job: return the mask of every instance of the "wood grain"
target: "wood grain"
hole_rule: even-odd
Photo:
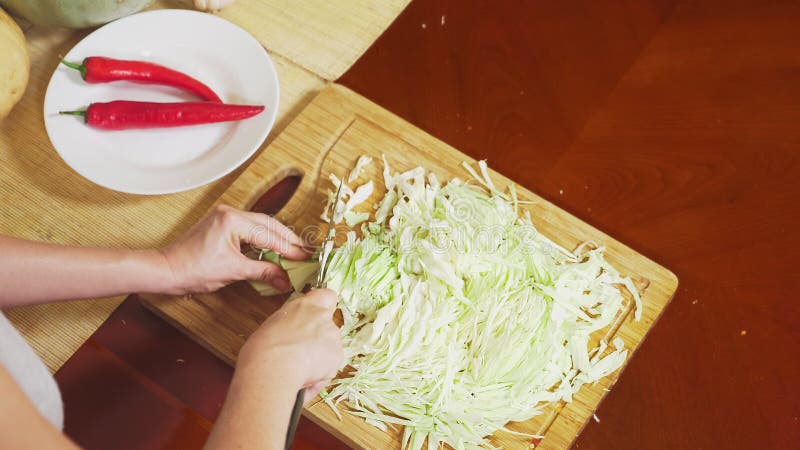
[[[34,240],[75,245],[144,248],[164,245],[187,228],[186,217],[196,220],[235,177],[236,172],[212,184],[179,194],[147,197],[120,193],[101,188],[81,177],[66,165],[52,147],[44,129],[41,107],[49,78],[58,63],[57,55],[66,53],[85,33],[34,27],[27,33],[32,61],[31,80],[26,94],[9,117],[0,124],[0,201],[5,206],[0,212],[0,232]],[[8,317],[22,332],[51,370],[57,369],[102,322],[119,303],[119,298],[37,306],[9,311]],[[275,60],[276,67],[281,83],[282,92],[278,116],[273,137],[287,122],[323,85],[322,80],[283,60]]]
[[[616,86],[619,80],[651,40],[670,11],[672,2],[668,0],[625,1],[615,0],[601,2],[580,0],[561,2],[519,0],[498,2],[483,1],[427,0],[414,3],[400,15],[392,32],[383,35],[356,66],[343,76],[340,82],[476,159],[486,159],[497,170],[536,192],[543,192],[541,180]]]
[[[55,374],[65,405],[65,434],[83,449],[106,449],[179,448],[183,450],[202,449],[209,432],[209,425],[219,414],[234,370],[173,327],[143,308],[137,296],[129,296]],[[348,447],[305,417],[301,419],[292,448],[296,450],[339,450]],[[274,214],[284,205],[299,181],[295,178],[288,178],[269,190],[259,201],[259,211]]]
[[[221,409],[233,372],[231,367],[207,352],[183,334],[143,308],[135,296],[131,296],[122,303],[92,336],[55,374],[65,405],[65,434],[82,448],[123,450],[160,449],[201,450],[211,428]],[[341,450],[347,447],[304,417],[300,423],[293,447],[294,450]]]
[[[794,351],[800,344],[800,312],[794,291],[800,280],[800,267],[793,261],[800,239],[794,230],[800,219],[800,158],[800,70],[800,6],[795,2],[724,1],[464,2],[449,0],[415,0],[340,82],[475,158],[486,158],[498,171],[674,270],[682,282],[675,298],[598,411],[599,422],[591,421],[575,442],[576,449],[734,449],[795,448],[800,440],[800,396],[791,388],[800,377],[800,360]],[[444,27],[436,19],[446,15]]]
[[[299,173],[304,176],[295,194],[278,216],[283,222],[295,227],[300,236],[319,241],[324,224],[319,217],[329,185],[325,178],[329,172],[345,176],[360,155],[367,154],[378,160],[384,153],[395,170],[405,170],[422,165],[444,180],[465,175],[459,166],[462,161],[475,162],[470,158],[345,88],[330,84],[244,172],[220,198],[219,202],[247,210],[266,188],[287,174]],[[234,363],[239,349],[251,332],[280,305],[281,299],[259,297],[249,286],[239,283],[213,294],[193,295],[175,298],[143,296],[145,304],[226,361]],[[549,202],[524,189],[519,192],[520,200],[533,202],[528,208],[538,229],[565,247],[572,248],[585,241],[592,241],[607,247],[607,258],[623,273],[650,281],[644,295],[645,307],[641,322],[634,322],[626,309],[619,321],[619,328],[605,333],[606,339],[620,336],[629,348],[635,349],[671,298],[677,287],[677,280],[672,273],[601,232],[580,221]],[[573,402],[523,423],[513,425],[512,429],[545,436],[539,448],[562,448],[570,444],[618,375],[614,375],[582,389]],[[366,449],[398,449],[400,434],[386,434],[349,415],[340,422],[327,405],[317,402],[304,410],[307,416],[355,448]],[[517,448],[525,443],[525,439],[506,434],[492,436],[496,444]],[[380,183],[380,164],[374,164],[366,170],[365,177]],[[493,179],[499,187],[507,186],[512,181],[493,171]],[[381,198],[379,188],[370,200]]]
[[[295,1],[283,0],[242,0],[234,3],[216,14],[238,25],[254,36],[274,56],[285,59],[326,80],[334,80],[347,70],[380,35],[407,5],[411,0],[348,0],[344,1],[310,0]],[[192,0],[156,0],[150,8],[191,8]]]
[[[800,81],[796,56],[800,53],[800,13],[796,2],[720,1],[623,1],[587,2],[415,0],[340,81],[474,158],[482,158],[519,183],[673,269],[682,280],[677,295],[597,412],[600,422],[590,421],[573,446],[578,449],[795,448],[800,438],[800,399],[792,387],[800,377],[800,361],[791,351],[800,344],[800,309],[793,300],[800,277],[793,250],[800,247],[797,236],[800,166],[796,151],[800,146]],[[3,214],[31,214],[45,232],[57,222],[76,220],[59,208],[56,222],[48,222],[42,211],[58,202],[37,194],[34,205],[21,194],[0,208],[0,228],[9,229]],[[42,317],[38,338],[73,339],[71,327],[81,327],[81,310],[76,309],[63,321]],[[3,149],[0,184],[26,190],[34,183],[7,170],[12,153]],[[43,177],[51,164],[37,140],[14,149],[44,166],[37,174]],[[130,415],[118,419],[118,427],[147,417],[148,412],[120,402]],[[91,241],[95,224],[83,222],[76,240]],[[100,449],[120,446],[111,433]],[[212,380],[212,370],[191,375]],[[331,448],[328,442],[313,448]]]
[[[206,210],[236,176],[237,172],[209,185],[183,193],[165,196],[146,197],[117,193],[101,188],[82,178],[65,165],[53,149],[44,129],[41,107],[49,78],[58,63],[58,56],[64,54],[89,32],[31,26],[25,27],[32,60],[31,79],[25,96],[8,119],[0,123],[0,204],[0,232],[29,239],[76,245],[145,248],[164,245],[182,232]],[[273,58],[281,85],[280,108],[272,137],[324,86],[325,78],[337,77],[362,53],[396,16],[407,2],[351,2],[347,5],[311,0],[295,2],[259,0],[237,2],[220,15],[246,29],[265,45]],[[65,304],[36,306],[9,311],[8,316],[54,372],[108,316],[123,298],[88,300]],[[156,0],[150,8],[189,7],[191,2],[176,0]]]

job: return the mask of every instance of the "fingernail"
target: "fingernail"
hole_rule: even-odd
[[[271,278],[270,282],[274,287],[281,291],[285,291],[289,290],[290,286],[289,282],[285,278],[278,276]]]

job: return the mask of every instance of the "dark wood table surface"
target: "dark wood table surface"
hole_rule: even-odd
[[[574,446],[591,449],[796,449],[800,438],[800,349],[800,303],[797,299],[800,198],[800,3],[788,1],[499,1],[415,0],[340,82],[472,156],[486,159],[494,168],[676,272],[681,284],[675,297],[598,411],[599,423],[591,421]],[[232,370],[145,310],[130,297],[56,375],[66,398],[66,432],[86,448],[110,449],[200,448],[218,413]],[[297,435],[296,449],[336,449],[344,446],[306,420]]]

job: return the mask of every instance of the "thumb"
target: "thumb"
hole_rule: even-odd
[[[315,304],[315,305],[323,307],[333,313],[337,306],[337,294],[333,291],[329,289],[320,288],[310,290],[304,297]]]
[[[315,400],[315,398],[330,382],[330,378],[316,383],[311,386],[306,387],[306,393],[305,400],[304,404],[307,404]]]
[[[243,256],[241,262],[243,269],[245,279],[252,280],[263,281],[282,292],[288,292],[292,287],[285,271],[277,265],[270,262],[253,260]]]

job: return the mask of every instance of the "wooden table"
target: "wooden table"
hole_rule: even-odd
[[[800,246],[795,226],[800,220],[800,156],[800,5],[788,2],[760,5],[753,1],[530,2],[473,2],[417,0],[339,81],[476,158],[485,158],[501,172],[670,268],[681,280],[678,294],[598,411],[599,422],[591,423],[577,440],[575,448],[792,448],[800,439],[800,399],[794,385],[800,377],[800,307],[794,292],[800,278],[795,252]],[[199,448],[220,406],[230,371],[129,299],[57,374],[66,398],[67,432],[80,443],[95,448]],[[304,422],[295,448],[336,449],[336,441]],[[94,407],[106,404],[115,392],[112,413],[98,414]]]

